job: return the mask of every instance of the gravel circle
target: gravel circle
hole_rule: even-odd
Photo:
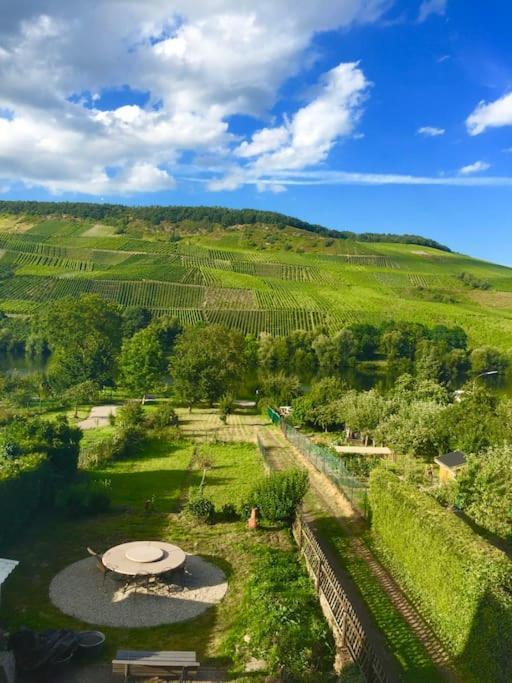
[[[187,576],[185,588],[144,588],[130,589],[125,592],[122,585],[107,576],[103,584],[103,578],[96,565],[95,558],[86,558],[68,566],[54,577],[50,585],[49,595],[52,603],[64,613],[93,625],[127,628],[149,627],[180,622],[193,619],[221,600],[226,593],[228,586],[225,575],[218,567],[197,556],[187,555]]]

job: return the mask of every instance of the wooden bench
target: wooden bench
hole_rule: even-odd
[[[140,651],[118,650],[115,658],[112,663],[113,667],[113,673],[123,675],[126,683],[129,676],[140,677],[157,677],[177,679],[182,682],[187,681],[196,674],[199,666],[196,653],[192,651]]]

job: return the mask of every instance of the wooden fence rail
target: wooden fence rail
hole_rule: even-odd
[[[347,595],[340,583],[329,561],[316,539],[315,535],[310,526],[300,513],[296,518],[292,529],[295,540],[306,562],[308,569],[314,580],[317,593],[327,607],[331,617],[331,624],[337,631],[337,641],[340,646],[346,649],[352,659],[360,668],[368,683],[390,683],[396,679],[394,674],[386,670],[388,668],[377,654],[368,639],[366,632]]]

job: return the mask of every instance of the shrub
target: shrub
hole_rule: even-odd
[[[225,503],[221,509],[221,516],[224,521],[236,521],[239,517],[236,507],[230,503]]]
[[[117,412],[115,421],[117,425],[123,428],[140,427],[144,421],[144,409],[139,401],[129,401],[120,408]]]
[[[163,403],[157,407],[155,411],[150,414],[147,418],[147,426],[152,429],[161,430],[171,427],[178,427],[179,419],[173,407],[168,403]]]
[[[281,521],[289,524],[293,521],[297,509],[301,504],[308,488],[308,475],[306,471],[298,469],[291,469],[282,472],[272,473],[257,484],[250,495],[248,503],[258,508],[262,517],[271,522]]]
[[[234,399],[232,395],[226,394],[220,398],[219,405],[219,413],[221,417],[227,418],[227,416],[233,413],[234,409]]]
[[[215,506],[212,501],[201,495],[197,495],[190,499],[187,505],[187,509],[190,514],[199,521],[204,523],[211,524],[215,521]]]
[[[141,443],[144,437],[144,431],[140,427],[134,426],[126,426],[116,431],[113,437],[114,459],[120,459],[134,455]]]
[[[92,515],[105,512],[109,509],[111,502],[109,492],[110,482],[106,480],[73,484],[60,491],[56,497],[56,508],[68,516],[75,517],[86,515]]]
[[[51,471],[46,454],[33,454],[24,456],[14,461],[0,460],[0,551],[8,541],[17,537],[38,509],[48,488],[51,477]]]
[[[298,682],[327,680],[327,672],[332,670],[332,646],[331,637],[309,578],[294,553],[273,549],[263,549],[252,565],[249,580],[246,584],[240,614],[226,643],[226,648],[234,657],[237,664],[243,666],[253,657],[264,660],[267,665],[266,673],[277,680]]]
[[[512,680],[512,661],[509,654],[512,646],[512,564],[505,554],[488,544],[452,512],[443,508],[431,497],[382,468],[378,468],[371,473],[369,497],[371,506],[373,532],[392,568],[412,594],[419,600],[438,634],[457,659],[465,675],[464,680],[482,683]]]

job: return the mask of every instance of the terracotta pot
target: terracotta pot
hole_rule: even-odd
[[[250,529],[256,529],[258,526],[258,515],[257,517],[258,509],[254,506],[251,511],[251,515],[247,523],[247,527]]]

